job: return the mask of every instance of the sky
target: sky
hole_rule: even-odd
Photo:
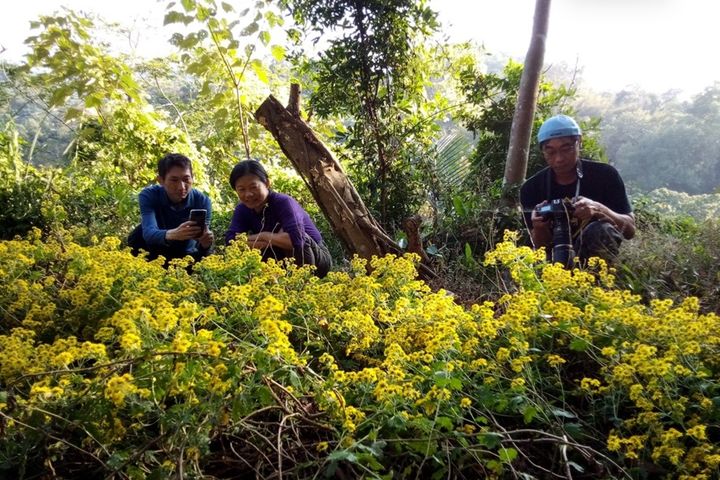
[[[677,89],[689,94],[698,93],[720,79],[720,65],[715,51],[720,45],[720,29],[716,26],[720,13],[720,2],[716,0],[552,0],[545,64],[563,63],[581,68],[582,84],[598,91],[617,91],[631,86],[657,93]],[[26,51],[22,43],[30,33],[29,22],[41,14],[49,14],[63,6],[77,10],[94,12],[107,20],[120,23],[133,31],[132,40],[122,40],[115,46],[126,51],[134,48],[136,53],[147,56],[162,55],[170,51],[167,40],[171,32],[161,27],[165,2],[158,3],[151,0],[98,1],[94,0],[23,0],[5,9],[0,19],[0,46],[5,48],[0,58],[17,62]],[[499,53],[523,60],[529,45],[536,0],[430,0],[431,7],[439,13],[443,34],[453,41],[473,41],[484,46],[490,53]],[[254,0],[227,0],[236,3],[252,5]]]

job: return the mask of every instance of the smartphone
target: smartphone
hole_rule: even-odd
[[[207,209],[191,209],[189,216],[189,220],[194,222],[203,229],[198,236],[198,238],[202,235],[205,230],[207,221]]]

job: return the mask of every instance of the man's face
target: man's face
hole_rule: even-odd
[[[165,177],[158,177],[158,181],[164,188],[171,202],[175,204],[180,203],[186,199],[192,187],[193,178],[190,168],[185,168],[177,166],[174,166],[167,171]]]
[[[577,160],[579,156],[579,139],[576,137],[560,137],[549,140],[543,145],[542,150],[543,155],[549,167],[557,174],[566,174],[572,172],[576,167]]]

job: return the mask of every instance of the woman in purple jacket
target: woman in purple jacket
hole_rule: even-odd
[[[331,266],[331,256],[327,247],[324,243],[320,233],[308,214],[295,199],[287,195],[270,190],[270,182],[267,173],[261,164],[253,159],[239,162],[233,169],[230,176],[230,184],[237,194],[240,202],[234,211],[229,228],[225,235],[226,245],[240,233],[247,234],[248,246],[262,250],[264,260],[271,258],[280,259],[293,257],[297,265],[315,265],[317,277],[325,277]]]

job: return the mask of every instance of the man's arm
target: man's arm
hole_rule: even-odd
[[[520,200],[523,210],[523,218],[530,235],[534,248],[544,247],[549,248],[552,243],[552,232],[549,219],[544,219],[537,211],[539,207],[548,204],[546,200],[536,204],[535,202],[543,198],[537,194],[536,189],[532,183],[533,178],[522,185],[520,192]]]
[[[170,229],[166,229],[164,225],[159,225],[156,213],[157,204],[159,200],[155,192],[149,189],[144,189],[138,196],[141,215],[141,221],[143,233],[143,238],[148,245],[162,246],[166,246],[168,241],[183,241],[197,238],[201,231],[194,222],[188,221],[184,222],[176,228]]]
[[[159,227],[156,216],[155,209],[157,201],[150,188],[146,188],[141,191],[138,198],[141,216],[142,231],[145,242],[149,245],[158,245],[162,246],[166,244],[166,230]]]

